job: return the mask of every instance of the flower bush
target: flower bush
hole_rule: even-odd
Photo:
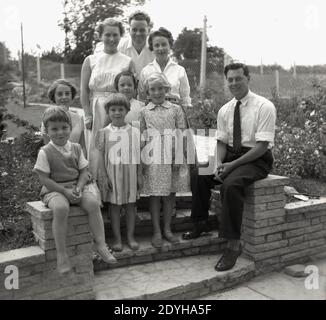
[[[314,83],[315,94],[308,97],[300,103],[295,98],[287,101],[279,100],[274,101],[278,114],[274,153],[275,160],[274,167],[274,173],[292,177],[311,178],[315,178],[326,182],[326,173],[323,169],[321,156],[322,152],[322,147],[320,144],[320,132],[322,125],[326,120],[326,89],[317,83]]]

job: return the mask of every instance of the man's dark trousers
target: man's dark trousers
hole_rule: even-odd
[[[252,162],[247,163],[236,168],[228,174],[220,188],[221,195],[222,209],[221,219],[219,229],[219,236],[226,239],[240,239],[241,233],[242,216],[243,212],[245,192],[245,188],[255,181],[265,178],[272,169],[273,159],[272,153],[269,149],[264,155]],[[215,185],[220,183],[214,179],[214,175],[198,175],[198,171],[191,176],[192,204],[191,218],[195,224],[200,221],[204,221],[208,219],[208,212],[210,204],[211,190]],[[241,154],[236,154],[231,147],[227,146],[227,152],[224,162],[230,162],[240,157],[245,153],[251,148],[242,148]]]

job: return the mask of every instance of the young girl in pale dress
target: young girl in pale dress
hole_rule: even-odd
[[[142,184],[142,180],[141,171],[139,166],[140,156],[140,146],[139,131],[125,121],[126,115],[130,109],[130,104],[127,98],[123,94],[118,93],[110,95],[104,107],[111,121],[107,127],[99,130],[96,139],[96,146],[100,153],[97,178],[103,201],[110,203],[110,210],[111,222],[114,238],[112,249],[115,251],[121,251],[123,250],[120,228],[120,219],[121,209],[123,206],[126,213],[127,227],[127,243],[132,250],[136,250],[140,247],[134,238],[135,220],[136,213],[135,204],[138,197],[138,190]]]
[[[114,85],[114,80],[117,74],[123,71],[133,70],[133,66],[131,58],[117,51],[117,48],[121,37],[124,33],[124,29],[121,22],[109,17],[100,24],[97,31],[104,45],[103,51],[86,57],[83,64],[81,74],[81,103],[84,109],[85,115],[86,137],[86,141],[90,171],[94,177],[97,175],[97,165],[99,153],[95,146],[95,138],[98,130],[107,125],[108,121],[104,106],[107,99],[115,90]]]
[[[146,90],[151,100],[141,111],[140,122],[140,129],[143,136],[147,143],[142,149],[142,156],[144,171],[144,176],[143,193],[150,195],[149,206],[152,217],[153,229],[152,246],[160,248],[163,243],[160,225],[160,201],[162,198],[163,206],[163,237],[170,242],[176,243],[180,240],[171,233],[171,218],[172,217],[174,192],[181,192],[186,190],[179,190],[178,186],[186,186],[189,191],[189,175],[180,175],[179,169],[181,165],[176,165],[174,159],[174,154],[171,141],[168,137],[174,129],[186,130],[186,121],[181,107],[166,100],[166,95],[169,93],[170,85],[163,73],[153,73],[146,81]],[[159,159],[155,158],[155,154],[160,154]],[[158,153],[156,153],[156,147],[160,149]],[[151,135],[153,139],[150,142]]]
[[[137,90],[137,82],[134,74],[128,71],[125,71],[118,74],[115,79],[115,88],[117,92],[124,94],[130,103],[130,110],[127,114],[125,118],[126,122],[132,125],[137,126],[139,122],[140,110],[145,106],[144,102],[138,100],[134,98]]]

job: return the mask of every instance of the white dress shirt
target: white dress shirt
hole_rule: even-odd
[[[253,148],[258,141],[269,141],[268,149],[272,148],[274,145],[275,127],[276,117],[276,110],[274,104],[267,99],[254,93],[249,90],[248,94],[241,100],[240,110],[241,128],[241,143],[243,147],[248,147]],[[233,123],[234,111],[237,100],[234,97],[233,99],[220,108],[217,117],[217,124],[216,139],[230,146],[233,146]]]
[[[132,43],[132,40],[130,35],[128,35],[128,36],[120,40],[120,42],[118,46],[118,51],[128,56],[132,59],[136,74],[138,80],[142,69],[148,64],[154,60],[155,56],[152,51],[148,48],[147,42],[147,40],[146,39],[146,44],[140,53],[140,55],[134,47]]]
[[[166,66],[163,71],[163,73],[167,78],[171,86],[171,93],[179,98],[182,106],[191,106],[190,89],[188,78],[184,67],[181,66],[170,58]],[[145,82],[148,77],[153,73],[157,72],[162,73],[162,71],[156,59],[148,64],[141,72],[138,87],[139,97],[143,100],[145,100],[147,96],[145,89]]]

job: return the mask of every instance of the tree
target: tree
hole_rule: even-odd
[[[98,23],[110,17],[122,17],[126,7],[133,4],[144,4],[145,0],[68,0],[64,0],[65,14],[64,19],[59,24],[66,33],[65,53],[67,61],[71,63],[82,63],[86,56],[90,55],[92,52],[95,39],[95,28]]]
[[[55,62],[63,62],[64,54],[60,48],[59,48],[51,47],[53,48],[49,51],[46,51],[42,52],[41,58],[47,60],[49,60]]]
[[[189,30],[186,28],[184,28],[176,40],[173,47],[174,54],[178,61],[180,65],[184,66],[187,72],[190,84],[192,89],[196,89],[200,75],[201,45],[202,39],[201,31],[198,27],[193,30]],[[209,76],[215,72],[219,73],[223,73],[224,63],[224,50],[216,46],[207,45],[207,61],[206,66],[207,76]]]
[[[201,51],[201,30],[197,28],[193,30],[189,30],[185,27],[179,35],[174,44],[174,53],[175,57],[179,60],[187,59],[191,59],[196,60],[200,59]]]

